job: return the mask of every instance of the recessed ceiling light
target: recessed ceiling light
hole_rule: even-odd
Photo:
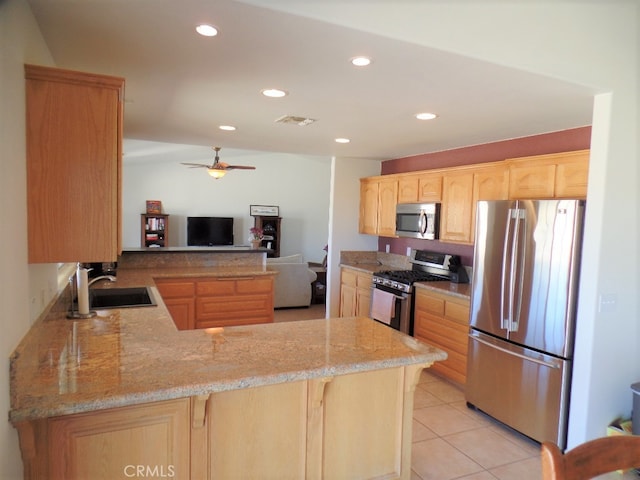
[[[220,130],[229,131],[235,131],[236,129],[236,127],[235,126],[227,125],[221,125],[218,127]]]
[[[362,66],[367,66],[371,63],[371,59],[367,57],[363,56],[359,56],[351,59],[351,63],[355,66],[361,67]]]
[[[271,88],[269,89],[265,89],[260,92],[265,96],[273,98],[279,98],[283,97],[287,95],[287,92],[283,90]]]
[[[207,24],[201,24],[196,27],[197,34],[198,33],[203,36],[212,37],[217,35],[218,31],[214,26]]]
[[[417,119],[422,120],[429,120],[434,119],[438,116],[436,114],[425,112],[421,113],[419,113],[415,115]]]
[[[345,144],[350,142],[350,139],[346,138],[336,138],[335,141],[336,143],[340,143]]]

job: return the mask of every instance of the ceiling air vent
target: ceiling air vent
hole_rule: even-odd
[[[285,115],[275,120],[276,123],[292,124],[300,126],[306,126],[312,124],[317,120],[313,119],[304,117],[289,115]]]

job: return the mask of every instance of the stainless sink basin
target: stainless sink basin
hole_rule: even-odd
[[[89,303],[91,309],[111,309],[120,308],[156,306],[157,304],[151,290],[147,287],[127,287],[122,288],[91,289],[89,293]]]

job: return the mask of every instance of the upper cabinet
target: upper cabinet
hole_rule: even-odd
[[[452,243],[472,244],[474,239],[476,203],[481,200],[497,200],[535,198],[586,198],[588,177],[589,149],[555,154],[517,158],[494,162],[366,178],[361,179],[360,204],[360,233],[391,237],[395,237],[395,208],[398,203],[441,202],[440,241]]]
[[[395,213],[398,195],[398,180],[394,175],[387,178],[381,177],[372,177],[361,179],[360,198],[359,233],[391,237],[395,236]]]
[[[507,160],[510,171],[510,177],[509,198],[515,199],[522,198],[586,198],[587,189],[589,150],[578,151],[518,158]]]
[[[47,67],[25,65],[26,89],[27,190],[29,263],[80,262],[116,261],[121,248],[121,172],[124,78],[75,72]]]

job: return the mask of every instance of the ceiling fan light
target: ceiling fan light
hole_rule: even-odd
[[[214,26],[207,24],[201,24],[197,26],[196,27],[196,32],[203,36],[212,37],[217,35],[218,31]]]
[[[209,168],[208,170],[208,174],[215,179],[219,179],[223,177],[226,173],[226,171],[222,169],[216,168]]]

